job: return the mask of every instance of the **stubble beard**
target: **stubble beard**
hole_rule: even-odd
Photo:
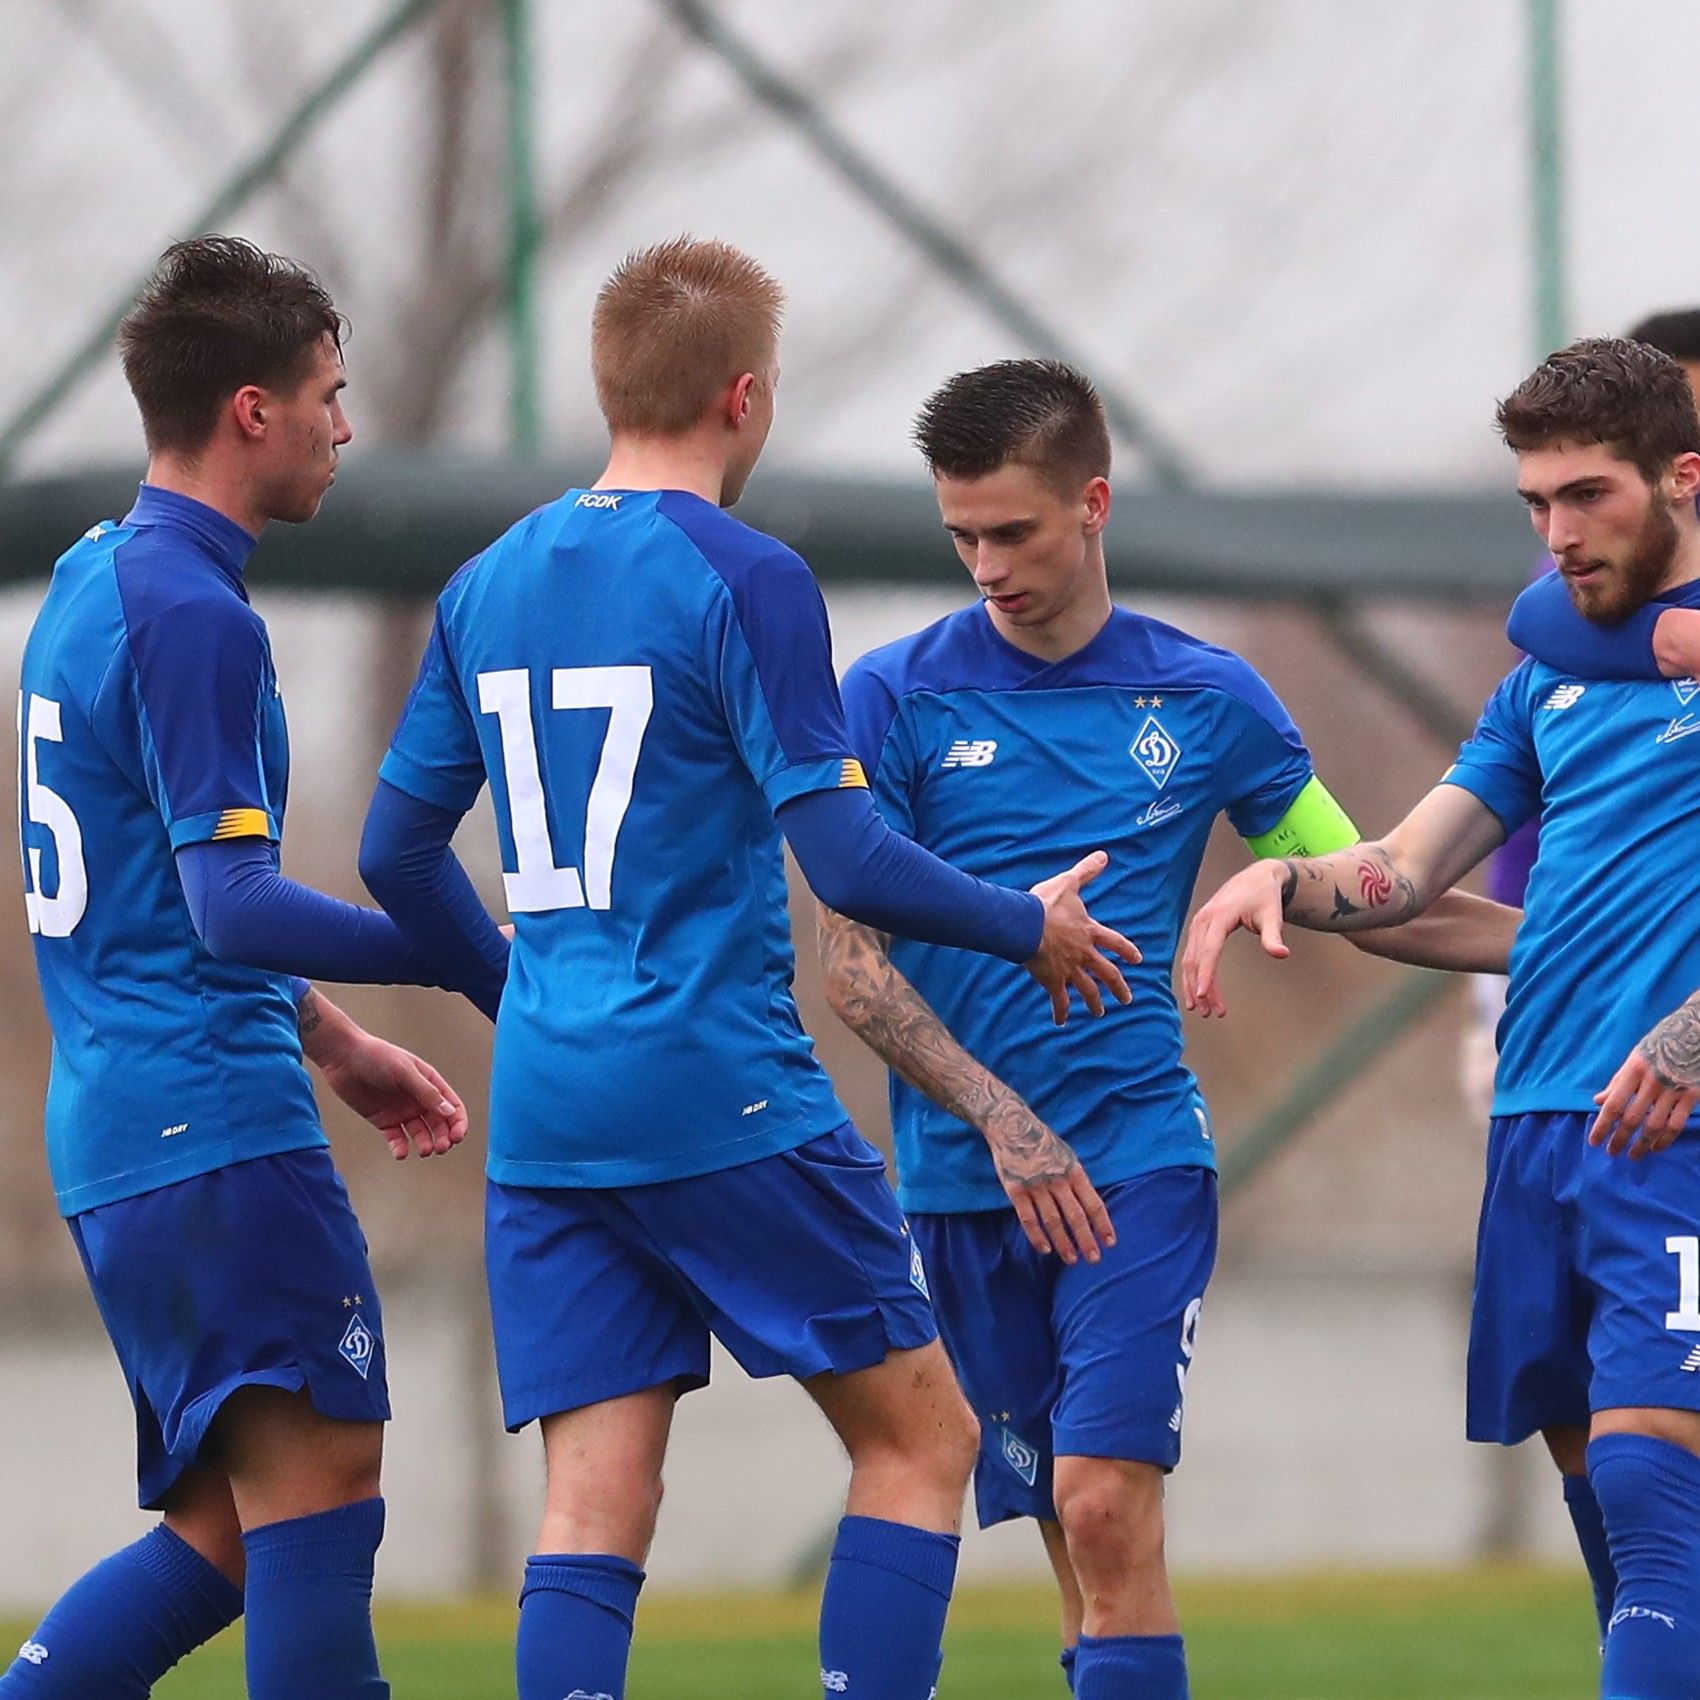
[[[1630,617],[1659,591],[1668,575],[1680,541],[1676,522],[1666,505],[1655,497],[1650,503],[1648,515],[1625,562],[1608,572],[1604,584],[1583,586],[1567,579],[1566,583],[1578,612],[1595,624],[1615,625]]]

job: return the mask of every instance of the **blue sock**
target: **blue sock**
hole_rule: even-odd
[[[879,1519],[847,1515],[840,1522],[823,1595],[820,1626],[821,1680],[826,1693],[849,1693],[856,1700],[928,1700],[937,1683],[942,1661],[941,1641],[957,1565],[959,1538]]]
[[[1079,1637],[1075,1692],[1079,1700],[1188,1700],[1189,1690],[1183,1640],[1179,1634],[1162,1636]]]
[[[519,1700],[561,1700],[562,1695],[581,1694],[599,1700],[623,1700],[636,1605],[645,1574],[635,1563],[615,1555],[536,1555],[528,1560],[521,1594],[516,1656]]]
[[[1563,1494],[1577,1537],[1592,1588],[1602,1645],[1613,1613],[1617,1584],[1617,1577],[1599,1505],[1588,1477],[1565,1475],[1563,1479]]]
[[[140,1540],[105,1559],[67,1590],[26,1642],[9,1670],[0,1677],[0,1698],[12,1700],[144,1700],[157,1680],[183,1657],[242,1616],[242,1591],[163,1523]]]
[[[1606,1700],[1693,1700],[1700,1692],[1700,1458],[1681,1446],[1637,1434],[1610,1434],[1591,1441],[1586,1452],[1590,1478],[1604,1521],[1618,1580],[1615,1609],[1609,1621],[1600,1689]]]
[[[1078,1655],[1076,1647],[1070,1646],[1063,1649],[1059,1657],[1059,1662],[1065,1675],[1071,1695],[1075,1693],[1075,1669]]]
[[[377,1497],[327,1511],[246,1531],[246,1665],[249,1700],[388,1700],[390,1691],[380,1674],[371,1621],[374,1561],[384,1528],[384,1501]]]

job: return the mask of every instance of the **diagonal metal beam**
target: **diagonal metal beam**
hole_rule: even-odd
[[[1037,354],[1057,358],[1089,371],[1093,363],[1055,325],[1045,319],[995,273],[986,260],[927,210],[830,120],[816,101],[767,62],[703,0],[657,0],[685,32],[724,62],[753,97],[795,130],[858,195],[983,309]],[[1157,483],[1176,489],[1192,483],[1183,455],[1123,390],[1099,382],[1098,386],[1112,429],[1141,454]]]
[[[317,125],[386,50],[441,3],[437,0],[401,0],[341,58],[285,119],[266,144],[232,175],[184,227],[192,235],[213,229],[238,210],[277,173]],[[0,429],[0,480],[4,480],[20,448],[59,408],[107,352],[125,313],[146,281],[145,273],[126,289],[84,338]]]

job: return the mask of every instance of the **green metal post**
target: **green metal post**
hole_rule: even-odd
[[[1526,0],[1528,137],[1533,287],[1532,309],[1537,361],[1566,342],[1568,317],[1564,216],[1565,205],[1562,106],[1561,0]]]
[[[441,0],[400,0],[307,94],[255,156],[241,166],[183,228],[191,236],[217,229],[275,176],[323,118],[393,44],[439,4]],[[57,369],[0,428],[0,480],[4,478],[19,448],[64,402],[82,380],[108,353],[120,322],[146,280],[144,276],[130,285]]]
[[[534,453],[541,437],[538,376],[540,343],[537,315],[535,276],[540,242],[540,223],[535,190],[533,73],[528,0],[504,0],[507,100],[509,239],[506,293],[510,355],[510,417],[512,446],[520,453]]]

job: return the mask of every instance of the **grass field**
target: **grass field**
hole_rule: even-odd
[[[1506,1567],[1462,1572],[1192,1582],[1182,1590],[1195,1695],[1201,1700],[1589,1700],[1598,1692],[1592,1614],[1580,1574]],[[632,1700],[807,1700],[820,1694],[813,1646],[815,1599],[799,1595],[658,1596],[642,1606],[629,1690]],[[475,1602],[383,1608],[379,1625],[386,1672],[398,1700],[512,1700],[511,1649],[513,1610],[507,1602]],[[1049,1597],[1041,1588],[965,1590],[954,1606],[940,1700],[1062,1700]],[[233,1632],[197,1654],[155,1690],[160,1700],[233,1700],[241,1694],[241,1642]],[[17,1646],[28,1625],[5,1624],[6,1647]]]

